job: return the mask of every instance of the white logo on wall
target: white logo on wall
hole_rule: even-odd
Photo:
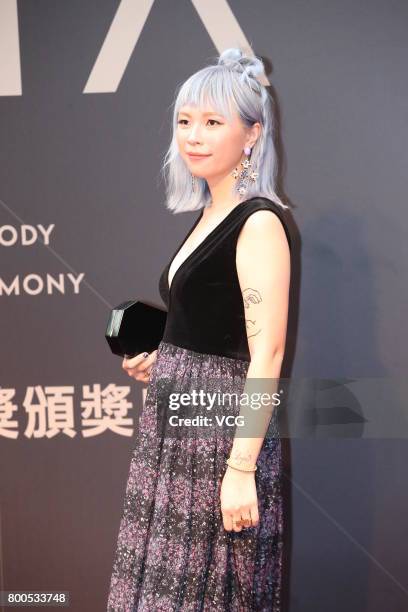
[[[48,295],[56,293],[64,295],[70,290],[75,294],[79,293],[80,285],[85,275],[84,273],[75,274],[70,272],[66,273],[60,273],[53,275],[49,273],[43,274],[32,272],[24,275],[16,274],[13,278],[7,279],[0,277],[0,296],[9,295],[20,295],[23,293],[30,295],[38,295],[44,293]],[[50,242],[50,236],[55,226],[55,223],[45,227],[40,224],[35,226],[24,224],[18,228],[11,225],[6,225],[0,226],[0,247],[13,247],[17,246],[32,247],[39,243],[43,245],[49,246]]]
[[[109,93],[116,92],[152,8],[155,0],[121,0],[103,42],[83,91],[83,93]],[[0,0],[0,46],[2,59],[7,58],[7,62],[2,62],[0,72],[0,96],[13,96],[22,95],[22,88],[17,0]],[[227,0],[192,0],[192,4],[197,12],[206,31],[219,53],[229,47],[239,46],[252,56],[253,52]],[[259,80],[266,86],[270,83],[264,74]],[[99,16],[96,11],[95,18]]]

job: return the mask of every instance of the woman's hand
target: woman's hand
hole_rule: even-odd
[[[124,358],[122,363],[122,367],[129,375],[142,382],[149,382],[150,378],[150,373],[154,363],[155,363],[157,356],[157,350],[155,350],[145,358],[143,352],[129,359]]]
[[[241,531],[243,527],[237,527],[236,522],[245,519],[251,520],[248,526],[256,526],[259,524],[258,503],[255,479],[255,473],[239,471],[227,465],[221,487],[220,497],[224,528],[228,531]]]

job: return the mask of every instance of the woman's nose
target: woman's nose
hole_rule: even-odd
[[[200,131],[200,127],[198,124],[194,124],[191,128],[188,134],[188,141],[191,142],[195,142],[199,141],[201,132]]]

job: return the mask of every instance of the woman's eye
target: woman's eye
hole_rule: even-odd
[[[210,119],[207,121],[215,123],[219,125],[221,125],[222,124],[218,121],[213,119]],[[183,124],[183,122],[187,123],[187,120],[185,119],[180,119],[179,121],[178,119],[178,124]]]

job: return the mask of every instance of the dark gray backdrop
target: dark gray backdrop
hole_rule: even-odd
[[[142,387],[122,373],[120,359],[111,355],[103,336],[110,307],[138,295],[160,303],[157,278],[195,218],[195,213],[174,216],[165,209],[159,167],[170,138],[170,106],[176,85],[220,52],[191,1],[155,0],[116,91],[83,92],[119,4],[118,0],[25,0],[17,3],[22,92],[0,96],[0,139],[1,317],[0,408],[3,421],[18,420],[18,437],[9,439],[0,428],[1,474],[1,589],[69,590],[73,611],[104,610],[134,436],[107,430],[86,438],[81,431],[81,399],[86,395],[83,385],[129,386],[130,416],[135,430],[142,399]],[[408,4],[404,1],[229,1],[230,9],[256,54],[268,59],[274,69],[268,76],[277,97],[280,126],[281,187],[292,205],[297,244],[293,265],[293,287],[285,370],[293,377],[405,377],[407,342],[405,319],[407,299],[406,182]],[[406,450],[406,439],[331,439],[285,440],[286,512],[285,609],[295,612],[378,612],[408,609]],[[76,435],[66,434],[61,426],[49,437],[54,404],[46,397],[67,387],[73,401],[68,410]],[[22,245],[21,227],[55,224],[49,244]],[[66,284],[62,291],[46,290],[47,275]],[[5,389],[14,390],[15,411],[7,414]],[[0,77],[4,85],[10,57],[2,55]],[[68,278],[84,274],[77,293]],[[229,22],[225,24],[223,48],[230,45]],[[28,402],[27,391],[34,386],[38,393]],[[35,434],[26,429],[30,413]],[[16,281],[21,291],[5,291]]]

